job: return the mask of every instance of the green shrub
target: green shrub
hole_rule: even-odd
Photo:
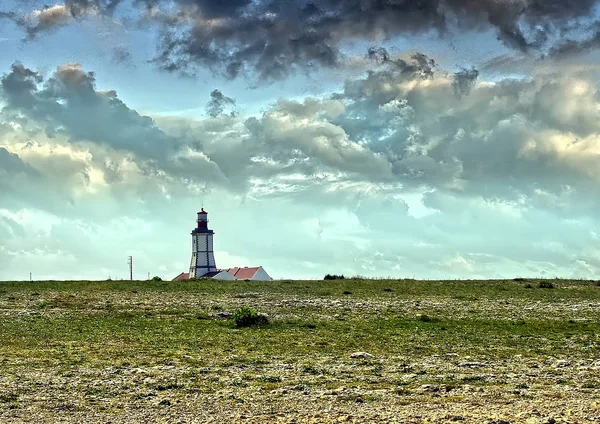
[[[551,282],[547,281],[543,281],[539,283],[539,288],[543,288],[550,289],[554,288],[554,286]]]
[[[275,383],[280,382],[282,381],[281,377],[277,376],[263,375],[265,376],[262,376],[258,377],[258,381],[266,383]]]
[[[256,309],[246,306],[242,306],[235,311],[232,316],[236,327],[240,328],[245,327],[257,326],[264,324],[268,324],[268,320],[266,316],[262,314],[258,313]]]
[[[157,276],[154,276],[151,281],[158,282],[163,281],[161,277]]]
[[[345,276],[344,275],[328,274],[326,276],[325,274],[324,280],[344,280],[345,278]]]

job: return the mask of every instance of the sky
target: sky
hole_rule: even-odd
[[[134,279],[157,275],[168,280],[188,270],[197,210],[206,208],[213,231],[217,267],[262,266],[272,277],[318,279],[329,273],[385,278],[462,279],[532,277],[598,278],[600,271],[600,7],[599,0],[322,0],[315,2],[305,0],[1,0],[0,5],[0,280],[55,279],[128,279],[128,256],[134,256]]]

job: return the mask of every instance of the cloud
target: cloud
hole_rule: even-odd
[[[0,147],[0,167],[4,172],[11,173],[16,173],[25,171],[30,168],[16,155],[11,153],[3,147]]]
[[[118,46],[113,49],[112,62],[118,64],[133,65],[133,61],[131,52],[127,48],[123,46]]]
[[[91,12],[98,11],[105,14],[112,14],[115,10],[122,0],[65,0],[64,4],[72,16],[76,17],[85,16]]]
[[[371,53],[383,66],[364,77],[347,81],[343,90],[326,99],[307,97],[304,101],[280,100],[268,107],[262,115],[246,117],[223,113],[226,106],[233,106],[235,101],[214,89],[206,109],[210,117],[204,120],[164,119],[158,121],[140,114],[123,103],[114,91],[97,91],[94,72],[85,72],[78,64],[60,65],[49,78],[44,79],[36,72],[17,63],[0,79],[4,118],[30,131],[42,131],[49,140],[55,138],[89,149],[99,157],[110,152],[125,152],[142,174],[162,174],[174,184],[184,181],[200,186],[209,181],[240,194],[259,188],[264,192],[308,190],[318,183],[342,185],[355,183],[386,184],[406,190],[432,189],[451,192],[456,195],[513,200],[524,197],[552,210],[572,210],[577,207],[582,214],[595,204],[585,200],[592,192],[598,173],[594,165],[599,153],[596,147],[600,119],[597,92],[592,80],[582,75],[546,75],[533,80],[478,81],[477,70],[465,70],[452,74],[439,70],[430,73],[434,61],[421,54],[408,59],[392,59],[383,49]],[[105,179],[119,181],[120,165],[113,160],[101,167]],[[568,198],[574,204],[564,205]]]
[[[455,73],[454,76],[453,86],[455,94],[459,97],[469,94],[475,83],[479,75],[479,71],[473,68],[471,70],[463,69]]]
[[[220,249],[235,257],[252,257],[278,276],[318,276],[333,271],[378,276],[473,277],[587,275],[600,266],[590,248],[600,230],[596,216],[598,208],[600,99],[593,74],[556,72],[520,80],[489,81],[471,70],[449,73],[424,56],[391,55],[383,50],[374,50],[375,68],[363,76],[346,81],[343,89],[331,95],[298,100],[280,99],[253,116],[223,113],[234,102],[218,90],[212,92],[216,113],[199,119],[145,116],[124,103],[114,91],[98,89],[95,74],[76,64],[63,64],[47,76],[17,63],[0,79],[2,105],[0,132],[0,196],[7,215],[25,230],[25,236],[11,236],[11,244],[1,246],[0,261],[10,264],[13,257],[30,258],[36,254],[28,243],[66,267],[74,267],[86,246],[133,245],[145,247],[136,252],[150,268],[154,258],[167,258],[175,275],[186,268],[189,224],[181,221],[181,210],[195,210],[201,200],[211,206],[211,220],[218,229]],[[52,235],[39,234],[14,216],[22,209],[55,217]],[[102,270],[102,263],[119,260],[111,250],[103,258],[86,260],[86,267]],[[268,229],[262,238],[239,236],[253,226]],[[346,246],[342,251],[327,248],[325,241]],[[165,255],[164,243],[178,247]]]
[[[281,80],[296,72],[308,72],[321,68],[341,68],[347,64],[345,45],[354,40],[377,43],[397,37],[408,37],[417,34],[445,37],[458,33],[493,30],[503,44],[518,53],[559,56],[596,47],[599,21],[593,15],[599,0],[551,1],[525,0],[514,1],[494,0],[452,0],[444,1],[434,0],[385,2],[377,0],[325,0],[320,2],[275,0],[238,0],[225,2],[214,0],[136,0],[132,5],[142,7],[141,24],[155,23],[160,31],[160,40],[153,61],[163,70],[194,76],[201,67],[230,79],[244,76],[262,83]],[[78,20],[99,15],[112,16],[122,0],[68,0],[63,3],[19,15],[11,11],[3,12],[5,17],[15,20],[32,38]],[[388,53],[372,51],[377,60],[390,59]],[[583,37],[581,27],[592,33],[588,38]]]
[[[409,61],[401,58],[393,59],[385,48],[381,47],[372,47],[368,49],[367,56],[373,61],[390,69],[392,73],[398,73],[404,77],[409,76],[413,77],[417,76],[423,78],[432,77],[436,66],[435,61],[424,54],[420,53],[415,53],[411,55]]]
[[[215,89],[210,93],[211,98],[207,105],[206,109],[207,113],[210,117],[215,118],[223,113],[225,107],[230,106],[235,106],[235,99],[225,96],[219,89]],[[231,112],[233,117],[236,113]]]
[[[547,56],[552,57],[564,58],[587,52],[596,49],[600,44],[600,22],[595,22],[587,28],[585,32],[591,34],[586,37],[575,39],[564,38],[550,49]]]
[[[35,9],[27,13],[17,13],[13,12],[0,14],[0,18],[5,17],[10,19],[26,31],[28,40],[34,39],[41,34],[51,32],[68,25],[77,20],[88,18],[95,16],[111,15],[122,0],[66,0],[64,3],[51,6],[46,5],[40,9]]]
[[[26,188],[29,184],[41,183],[40,173],[24,161],[16,154],[12,153],[3,147],[0,147],[0,198],[4,207],[15,207],[22,204],[27,201]]]
[[[421,61],[405,59],[401,67],[391,63],[393,59],[383,50],[372,51],[382,66],[363,77],[346,81],[343,92],[334,93],[329,99],[307,98],[303,101],[280,100],[269,107],[262,115],[249,118],[241,125],[241,120],[225,116],[192,124],[180,122],[165,131],[181,138],[193,138],[193,134],[204,140],[203,150],[241,192],[250,190],[263,195],[278,193],[293,196],[313,190],[316,184],[326,184],[338,190],[346,184],[388,185],[398,191],[433,190],[467,198],[475,196],[512,202],[521,199],[559,214],[590,214],[597,202],[593,194],[598,175],[594,162],[598,159],[597,135],[600,131],[600,107],[593,79],[579,73],[540,75],[536,79],[481,81],[476,69],[449,73],[439,69],[432,74],[422,72],[421,63],[434,63],[430,58]]]
[[[155,126],[152,119],[128,108],[119,98],[115,91],[97,91],[94,72],[85,72],[79,64],[72,63],[59,66],[50,78],[44,81],[43,77],[35,71],[16,63],[9,72],[0,79],[1,94],[5,100],[4,112],[18,121],[25,120],[37,125],[50,134],[63,133],[72,140],[81,142],[90,141],[133,152],[142,157],[154,160],[159,160],[178,148],[177,140],[171,139]]]
[[[64,5],[57,5],[53,6],[31,12],[27,17],[21,21],[21,25],[25,27],[29,38],[34,38],[39,32],[47,32],[66,25],[70,22],[72,16],[68,8]]]
[[[186,190],[199,190],[208,183],[224,186],[230,184],[216,163],[202,152],[202,140],[196,137],[184,140],[168,135],[158,127],[153,119],[129,108],[113,90],[97,91],[94,73],[84,71],[78,63],[62,64],[47,78],[21,64],[15,64],[0,80],[0,95],[4,104],[1,117],[8,125],[8,135],[13,138],[12,146],[27,152],[29,161],[35,162],[53,188],[45,191],[31,184],[23,188],[24,196],[57,209],[73,207],[86,197],[96,194],[98,200],[108,202],[116,196],[119,200],[134,207],[140,195],[152,195],[157,199],[168,197],[181,190],[178,184]],[[65,200],[62,204],[50,202],[53,196]],[[55,187],[69,187],[69,190],[57,191]],[[88,201],[87,206],[92,207],[93,203]],[[130,195],[132,200],[123,200]],[[97,196],[104,192],[106,196]]]
[[[506,80],[493,83],[482,81],[470,86],[470,95],[456,96],[457,75],[438,72],[434,78],[424,79],[382,71],[369,73],[366,77],[346,82],[344,93],[335,97],[346,104],[346,112],[332,121],[345,130],[350,138],[385,156],[391,165],[394,177],[406,187],[429,187],[454,193],[460,196],[479,196],[512,200],[523,198],[544,207],[538,190],[553,193],[562,200],[547,203],[545,207],[586,214],[590,213],[595,203],[585,199],[593,198],[597,176],[593,163],[599,158],[595,143],[599,130],[600,109],[593,76],[578,74],[540,75],[536,79]],[[475,74],[458,74],[469,81],[474,80]]]
[[[374,40],[432,32],[442,36],[450,32],[495,29],[500,40],[509,47],[520,52],[544,51],[554,45],[554,39],[574,31],[573,22],[588,22],[597,0],[582,0],[566,3],[556,0],[542,2],[531,0],[514,1],[488,0],[476,2],[465,0],[454,0],[443,2],[437,0],[388,2],[351,0],[347,1],[328,0],[319,2],[270,0],[256,2],[246,1],[227,2],[226,7],[219,1],[176,0],[180,9],[167,20],[164,13],[157,13],[163,2],[153,0],[145,3],[152,6],[159,23],[169,21],[170,28],[164,27],[164,35],[155,61],[162,69],[190,74],[198,66],[207,68],[228,78],[235,78],[240,75],[256,74],[261,81],[271,81],[285,78],[292,72],[309,70],[319,67],[339,67],[344,55],[340,46],[351,39]]]
[[[0,11],[0,19],[7,19],[11,20],[14,19],[15,15],[15,13],[13,12]]]

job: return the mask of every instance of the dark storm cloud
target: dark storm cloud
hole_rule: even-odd
[[[597,0],[578,0],[574,2],[529,0],[514,1],[492,0],[399,0],[393,1],[371,0],[326,0],[317,2],[272,0],[227,2],[204,0],[175,0],[186,17],[175,27],[167,28],[155,60],[164,70],[193,73],[196,67],[205,67],[229,78],[234,78],[241,74],[256,73],[261,80],[275,80],[285,78],[290,72],[318,67],[335,67],[341,64],[340,43],[355,38],[369,39],[435,31],[439,36],[451,31],[495,29],[500,40],[509,47],[524,52],[538,51],[548,48],[552,35],[561,35],[572,30],[576,21],[589,19]],[[373,55],[380,61],[391,60],[386,52],[373,50]],[[160,6],[163,2],[155,0],[149,3]]]
[[[581,42],[573,41],[555,44],[556,39],[577,40],[572,37],[582,25],[593,26],[593,10],[600,0],[513,0],[324,0],[317,2],[305,0],[232,0],[135,0],[133,4],[143,7],[146,12],[143,22],[153,22],[161,27],[161,38],[153,62],[166,71],[194,75],[199,68],[206,68],[229,79],[243,75],[255,77],[264,82],[284,79],[292,72],[307,72],[314,68],[342,66],[344,54],[339,47],[346,41],[384,39],[421,33],[432,33],[442,37],[452,32],[481,31],[492,28],[506,46],[524,53],[531,53],[596,48],[598,36]],[[67,24],[74,19],[80,19],[97,14],[112,15],[122,0],[65,0],[65,3],[37,10],[25,16],[15,16],[12,11],[4,11],[5,16],[15,20],[31,38]],[[391,60],[386,53],[374,51],[379,60]]]
[[[11,68],[11,72],[4,75],[0,82],[2,89],[3,96],[8,103],[14,107],[27,107],[35,101],[34,94],[37,90],[37,85],[43,81],[43,77],[36,72],[27,68],[20,63],[14,63]]]
[[[225,96],[220,90],[216,89],[210,93],[211,98],[206,107],[207,114],[211,117],[215,118],[222,114],[224,110],[227,106],[235,106],[235,99]],[[232,117],[236,113],[232,112]]]
[[[563,57],[583,53],[596,49],[600,44],[600,22],[596,22],[595,24],[587,28],[587,32],[591,33],[591,35],[585,38],[577,40],[575,39],[566,39],[551,48],[548,54],[551,57]]]
[[[372,60],[381,65],[384,65],[393,71],[398,72],[402,75],[419,76],[425,78],[433,76],[436,66],[435,61],[424,54],[416,52],[410,56],[411,61],[410,62],[403,59],[392,59],[386,49],[382,47],[372,47],[368,49],[367,56]]]
[[[461,97],[469,94],[475,83],[479,75],[479,71],[474,68],[470,70],[464,69],[454,74],[453,88],[456,96]]]
[[[67,8],[72,16],[75,17],[83,16],[87,14],[91,11],[97,11],[108,14],[112,14],[116,8],[123,0],[65,0],[64,4]]]

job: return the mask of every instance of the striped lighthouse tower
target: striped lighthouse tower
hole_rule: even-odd
[[[213,250],[213,238],[214,232],[208,228],[208,222],[207,213],[203,208],[197,214],[197,227],[191,232],[192,238],[192,255],[189,274],[189,278],[199,278],[206,274],[217,270]]]

